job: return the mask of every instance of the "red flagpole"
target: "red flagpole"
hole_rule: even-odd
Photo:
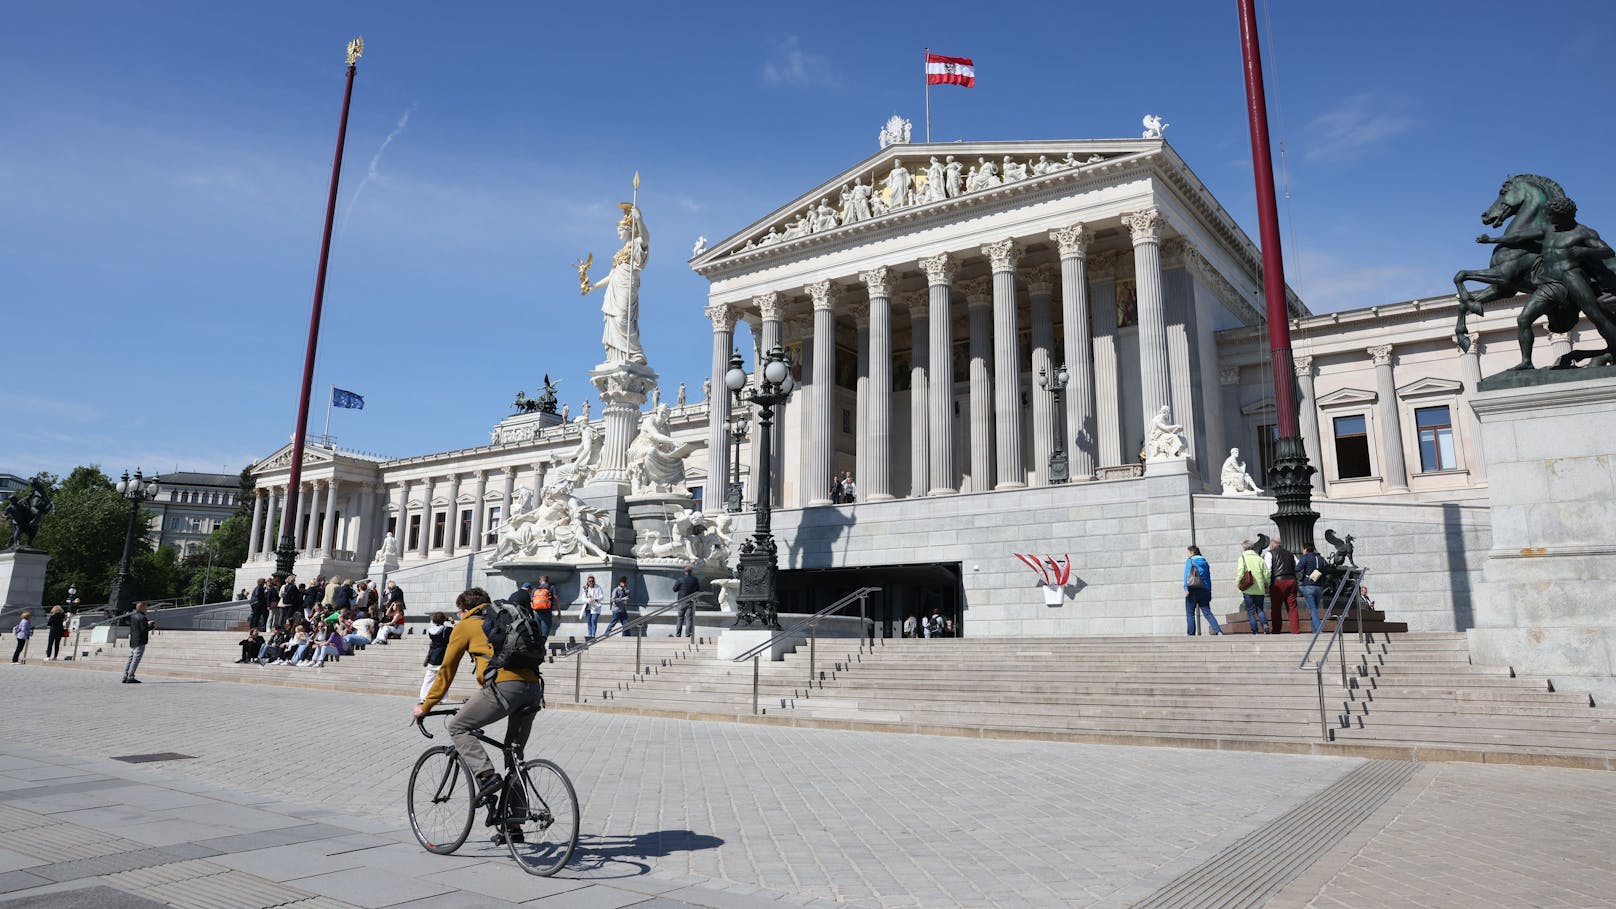
[[[282,532],[277,551],[277,576],[292,574],[297,553],[296,534],[300,529],[295,524],[298,512],[300,485],[314,366],[316,357],[330,247],[351,98],[357,63],[363,49],[363,39],[356,39],[348,44],[346,80],[330,182],[309,327],[287,490],[281,524]]]

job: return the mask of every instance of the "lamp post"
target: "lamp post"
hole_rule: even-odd
[[[725,508],[728,513],[737,513],[742,510],[743,494],[740,466],[740,456],[741,446],[747,435],[750,415],[741,402],[739,392],[734,392],[736,403],[730,426],[733,449],[731,464],[731,476],[727,485]]]
[[[742,544],[737,566],[740,582],[737,625],[757,623],[766,628],[779,628],[775,591],[777,567],[777,548],[770,529],[772,476],[771,432],[775,407],[788,401],[796,386],[790,357],[778,344],[766,353],[757,386],[748,386],[741,356],[737,351],[732,355],[724,383],[739,401],[746,398],[758,405],[760,450],[759,455],[760,475],[757,479],[755,502],[756,523],[753,535]]]
[[[1062,363],[1054,368],[1053,376],[1046,375],[1045,369],[1040,367],[1038,377],[1038,385],[1053,394],[1056,427],[1055,446],[1049,460],[1049,477],[1051,484],[1063,484],[1069,481],[1069,469],[1068,458],[1065,448],[1065,413],[1062,403],[1062,396],[1070,377],[1067,367]]]
[[[136,529],[142,504],[155,498],[158,492],[158,477],[145,478],[138,468],[132,479],[126,471],[115,487],[117,492],[129,502],[129,519],[120,566],[109,591],[109,607],[114,616],[123,614],[131,608],[132,594],[129,574]]]

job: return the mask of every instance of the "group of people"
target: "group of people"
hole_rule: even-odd
[[[1322,628],[1320,607],[1327,564],[1311,543],[1304,545],[1301,556],[1292,553],[1274,538],[1261,553],[1257,542],[1243,540],[1240,556],[1234,569],[1236,588],[1241,595],[1251,634],[1278,634],[1283,622],[1292,634],[1301,634],[1298,594],[1310,615],[1311,632],[1316,633]],[[1222,629],[1210,606],[1212,593],[1213,577],[1210,565],[1197,545],[1189,545],[1184,565],[1183,578],[1187,627],[1186,633],[1192,636],[1198,633],[1198,615],[1206,620],[1210,635],[1223,634]],[[1269,612],[1264,611],[1265,598],[1269,606]]]
[[[282,581],[261,577],[245,597],[249,606],[249,627],[264,632],[279,628],[290,618],[295,624],[301,616],[311,622],[313,614],[323,615],[347,609],[370,613],[372,620],[377,618],[376,609],[390,614],[396,606],[401,613],[404,605],[403,590],[390,580],[383,589],[369,580],[329,579],[317,576],[312,584],[299,582],[296,576],[289,575]]]
[[[903,620],[901,633],[903,638],[939,638],[956,636],[956,628],[952,618],[943,616],[939,608],[934,608],[930,615],[923,617],[912,612]]]
[[[830,490],[828,494],[832,504],[850,504],[856,502],[856,485],[852,472],[848,471],[839,476],[833,476]]]
[[[352,654],[372,644],[386,645],[390,638],[404,636],[406,623],[403,589],[390,580],[382,591],[368,581],[316,578],[312,585],[298,583],[294,576],[288,576],[283,583],[261,578],[247,596],[250,611],[248,633],[239,643],[242,652],[237,662],[299,667],[322,667],[327,660]]]

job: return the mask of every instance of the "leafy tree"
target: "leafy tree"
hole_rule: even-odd
[[[154,551],[142,551],[131,562],[131,572],[136,596],[140,599],[155,600],[175,596],[182,588],[182,583],[185,573],[180,564],[178,553],[173,547],[164,545]]]
[[[69,587],[77,586],[79,599],[87,603],[105,602],[120,560],[129,518],[129,503],[118,494],[111,480],[97,466],[80,466],[54,486],[53,509],[42,524],[35,544],[52,555],[47,569],[45,603],[50,604],[65,602]],[[135,544],[137,553],[150,553],[148,521],[141,520],[137,522]]]

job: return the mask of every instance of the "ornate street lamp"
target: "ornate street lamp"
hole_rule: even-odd
[[[1069,481],[1069,469],[1068,458],[1065,448],[1065,413],[1062,404],[1063,392],[1070,378],[1067,367],[1062,363],[1054,368],[1054,376],[1047,376],[1044,367],[1039,367],[1038,382],[1040,387],[1048,390],[1053,395],[1056,427],[1055,446],[1049,460],[1049,479],[1052,484],[1063,484]]]
[[[136,529],[142,504],[155,498],[158,493],[158,477],[145,478],[138,468],[132,479],[126,471],[115,487],[118,493],[129,502],[130,514],[120,566],[109,591],[109,607],[114,615],[120,615],[132,609],[132,594],[129,574]]]
[[[733,449],[731,461],[731,475],[727,487],[725,508],[728,513],[738,513],[742,510],[743,496],[743,486],[741,478],[740,457],[741,445],[747,437],[750,415],[745,405],[741,403],[739,392],[735,392],[736,403],[730,426]],[[732,363],[738,361],[738,355]]]
[[[756,524],[754,534],[742,544],[737,566],[740,582],[737,625],[757,623],[766,628],[779,628],[775,591],[777,567],[777,547],[770,530],[772,475],[771,432],[775,407],[788,401],[796,386],[790,356],[778,344],[767,352],[760,373],[760,383],[749,387],[740,353],[733,354],[724,382],[739,402],[746,399],[758,405],[759,427],[758,435],[760,475],[757,479],[755,501]]]

